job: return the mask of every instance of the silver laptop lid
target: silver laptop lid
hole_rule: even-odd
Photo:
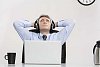
[[[25,40],[25,45],[24,43],[25,48],[24,46],[25,52],[25,63],[26,63],[29,64],[27,63],[36,64],[61,64],[61,50],[62,46],[60,41],[39,41],[29,40]]]

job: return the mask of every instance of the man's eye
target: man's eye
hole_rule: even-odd
[[[41,22],[45,21],[43,20],[43,19],[39,21]]]
[[[49,20],[46,20],[46,22],[49,22]]]

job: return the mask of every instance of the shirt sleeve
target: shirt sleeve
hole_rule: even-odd
[[[31,31],[30,33],[29,30],[27,28],[32,26],[32,23],[27,20],[18,20],[14,22],[13,25],[15,29],[21,38],[22,40],[27,39],[29,39],[29,35],[31,35]]]
[[[74,26],[75,25],[73,21],[63,20],[59,21],[58,22],[58,27],[65,27],[63,29],[59,31],[56,35],[58,40],[60,40],[62,45],[64,44],[64,41],[65,43],[67,39],[72,30]]]

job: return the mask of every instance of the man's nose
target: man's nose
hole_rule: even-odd
[[[45,22],[44,20],[44,24],[47,24],[46,20]]]

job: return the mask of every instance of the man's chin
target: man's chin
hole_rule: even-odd
[[[45,29],[47,28],[43,29],[39,29],[42,31],[49,31],[51,29]]]

